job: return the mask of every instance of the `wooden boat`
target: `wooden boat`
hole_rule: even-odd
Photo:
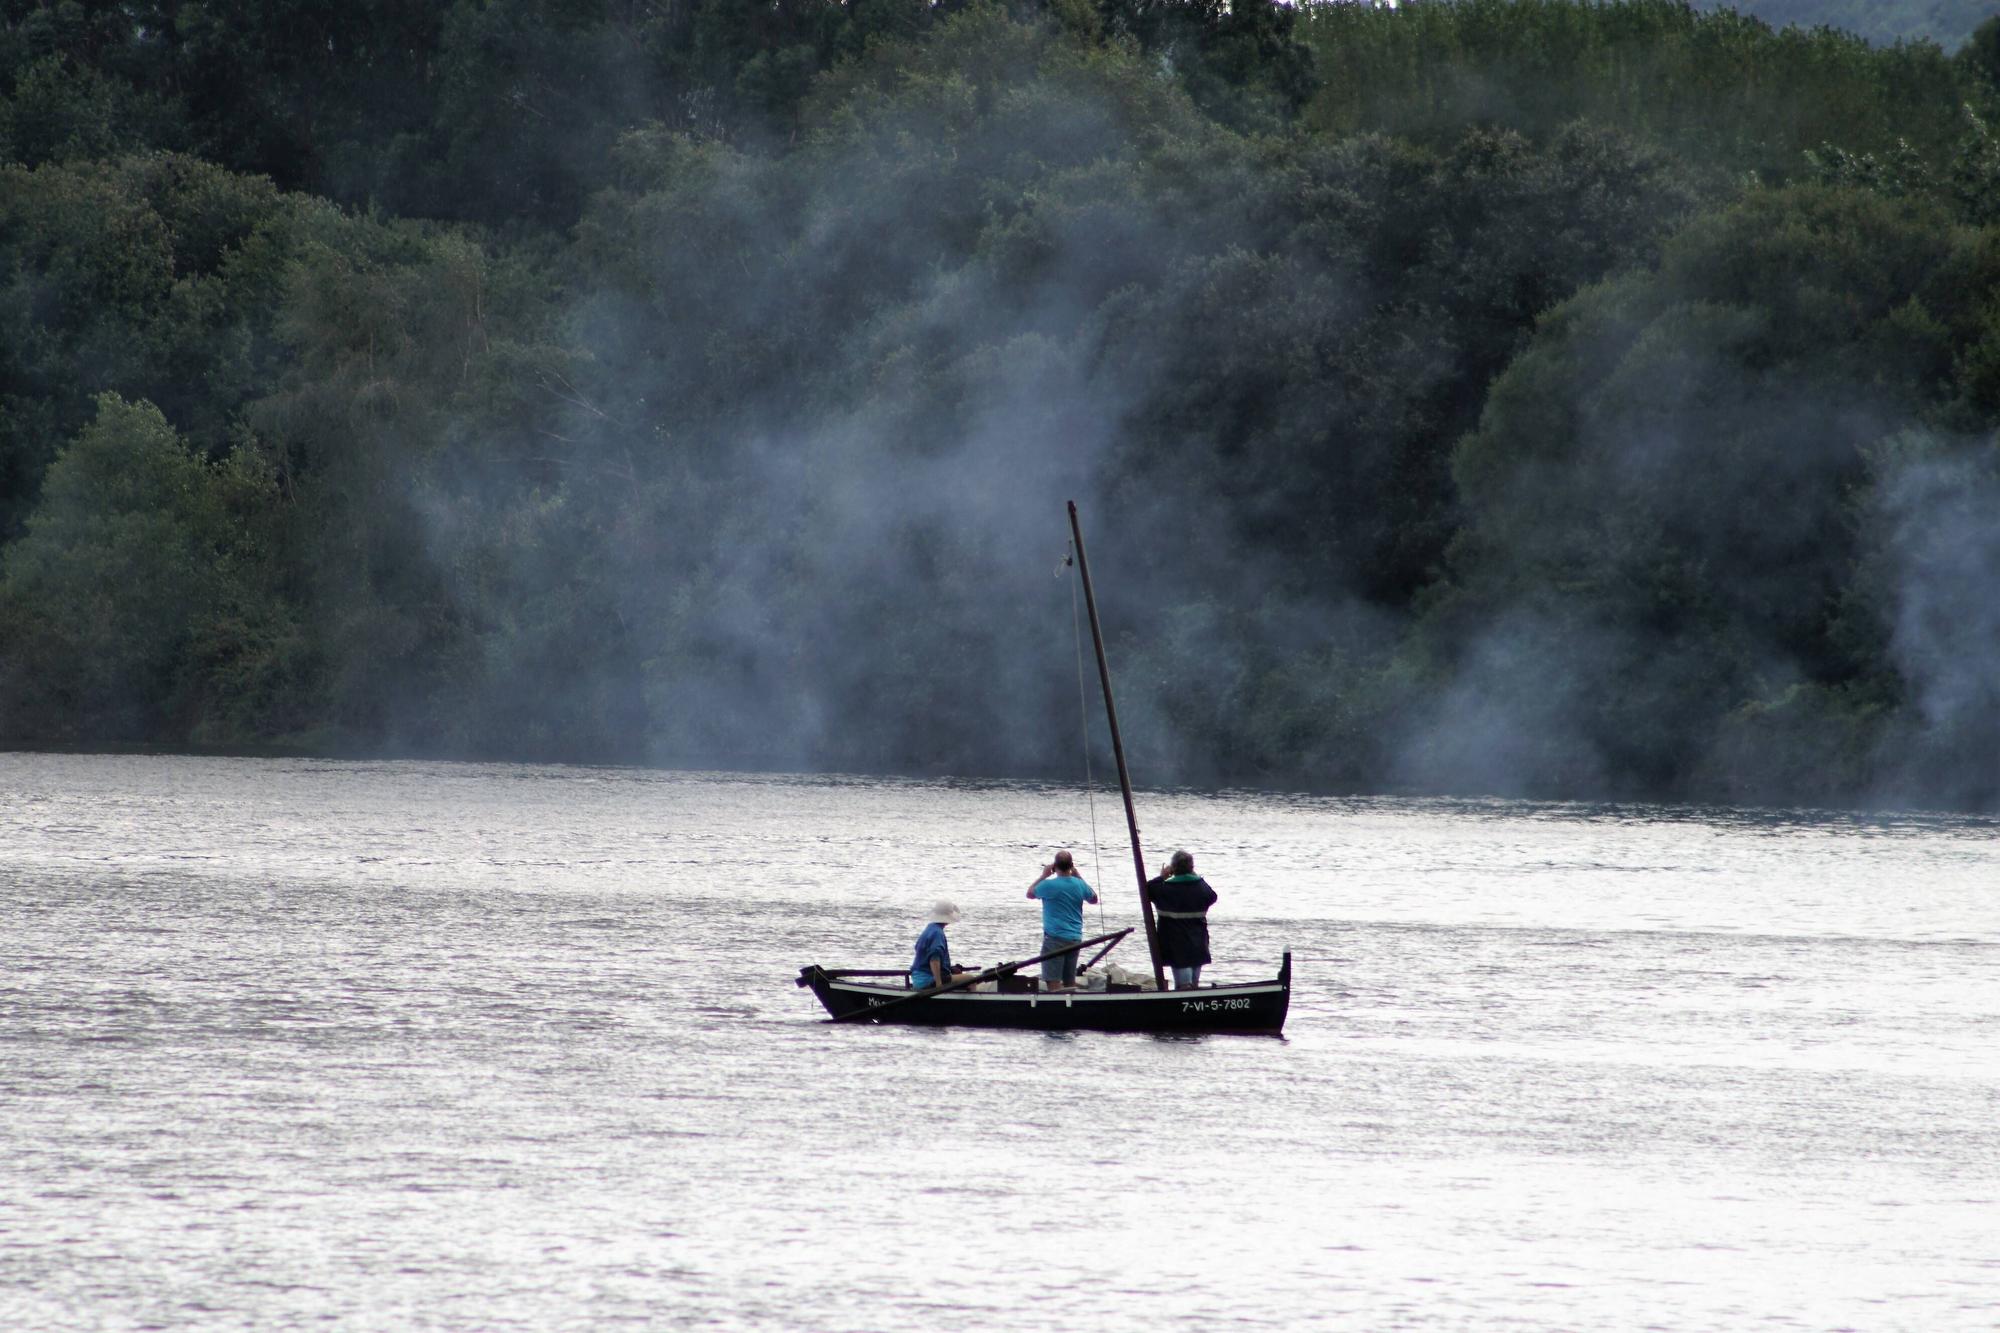
[[[814,966],[803,969],[797,984],[810,987],[833,1020],[1044,1031],[1074,1030],[1176,1034],[1281,1035],[1289,1004],[1291,955],[1286,953],[1277,978],[1266,981],[1202,986],[1191,990],[1153,991],[1114,985],[1103,991],[1040,992],[1028,986],[991,992],[937,989],[916,993],[903,986],[869,981]]]
[[[1071,944],[1052,952],[958,977],[946,985],[910,990],[905,970],[827,969],[815,964],[802,968],[795,984],[812,990],[832,1021],[1053,1031],[1076,1030],[1170,1034],[1280,1035],[1289,1010],[1292,958],[1286,951],[1277,976],[1271,980],[1167,990],[1139,836],[1132,790],[1118,726],[1102,635],[1075,503],[1068,503],[1076,563],[1085,598],[1130,839],[1154,987],[1108,984],[1103,990],[1044,991],[1022,971],[1047,959],[1100,944],[1105,947],[1077,970],[1082,976],[1131,932],[1131,928]],[[992,990],[972,989],[990,981]]]

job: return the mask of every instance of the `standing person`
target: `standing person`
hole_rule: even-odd
[[[951,962],[944,928],[961,920],[961,913],[954,903],[941,899],[935,903],[927,924],[917,939],[909,977],[911,987],[918,990],[941,987],[951,980],[956,970]]]
[[[1156,911],[1158,944],[1163,962],[1171,968],[1175,989],[1191,989],[1197,985],[1202,967],[1211,961],[1206,913],[1217,900],[1216,892],[1194,870],[1193,856],[1185,850],[1178,850],[1145,889]]]
[[[1099,902],[1097,893],[1074,872],[1073,858],[1067,850],[1060,850],[1029,886],[1025,897],[1042,902],[1044,935],[1040,952],[1047,953],[1083,939],[1083,904]],[[1078,966],[1078,950],[1072,950],[1056,958],[1046,959],[1041,963],[1044,988],[1048,990],[1075,990]]]

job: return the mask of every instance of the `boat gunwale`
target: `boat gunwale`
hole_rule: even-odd
[[[951,991],[929,994],[871,981],[834,979],[818,966],[802,969],[799,985],[809,985],[833,1022],[853,1021],[873,1025],[1023,1031],[1085,1031],[1187,1036],[1228,1035],[1281,1037],[1291,1001],[1290,954],[1275,978],[1174,990],[983,992]],[[953,1006],[949,1002],[960,999],[976,1002]]]
[[[932,1001],[941,1002],[963,999],[972,1000],[1053,1003],[1077,1000],[1106,1001],[1123,1001],[1282,993],[1288,989],[1282,980],[1276,978],[1254,982],[1233,983],[1182,990],[1163,991],[1144,989],[1113,991],[1082,990],[1047,992],[980,992],[964,990],[926,997]],[[869,997],[920,998],[920,993],[907,988],[891,987],[833,979],[823,983],[829,988]]]

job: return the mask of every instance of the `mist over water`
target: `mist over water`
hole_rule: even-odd
[[[2000,900],[1991,821],[1742,809],[1367,800],[1141,790],[1149,853],[1188,844],[1218,891],[1215,977],[1257,976],[1293,949],[1299,982],[1284,1041],[831,1029],[790,978],[801,964],[900,966],[929,898],[947,892],[966,908],[953,953],[977,962],[1032,953],[1040,927],[1021,890],[1052,844],[1073,846],[1113,929],[1136,919],[1114,799],[1099,793],[1099,856],[1082,791],[1040,784],[709,775],[623,769],[0,755],[0,1162],[0,1325],[25,1328],[595,1328],[673,1324],[851,1329],[1032,1319],[1058,1298],[1100,1327],[1989,1329],[2000,1317],[1991,1217],[2000,1200]]]

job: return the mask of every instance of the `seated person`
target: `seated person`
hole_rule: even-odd
[[[952,980],[954,975],[966,970],[952,966],[944,928],[961,920],[961,912],[951,901],[940,899],[935,903],[927,924],[916,941],[914,958],[909,973],[910,987],[918,990],[940,987]]]

